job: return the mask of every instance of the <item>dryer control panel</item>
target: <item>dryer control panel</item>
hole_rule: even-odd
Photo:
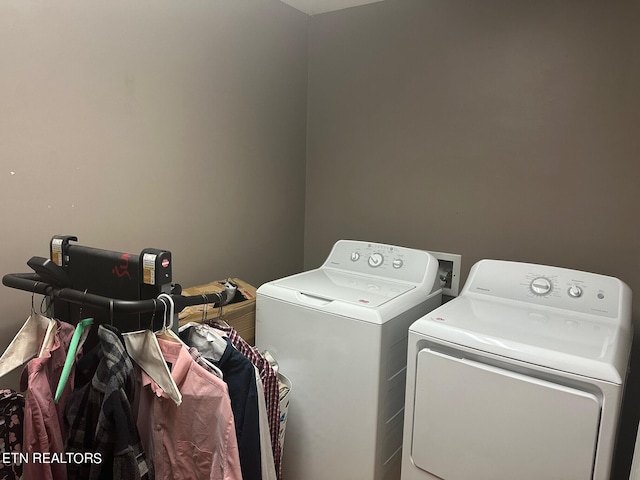
[[[618,318],[621,313],[621,306],[630,305],[631,295],[629,287],[616,278],[592,273],[542,265],[494,260],[482,260],[473,266],[463,292],[472,292],[506,299],[559,308],[570,311],[614,318]]]
[[[403,281],[417,284],[421,284],[427,281],[433,282],[435,278],[433,272],[438,270],[438,260],[427,252],[409,248],[369,242],[346,240],[339,240],[334,247],[322,267],[337,269],[348,272],[381,277],[392,280]]]

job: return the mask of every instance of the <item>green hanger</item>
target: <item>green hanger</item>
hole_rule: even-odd
[[[56,391],[54,400],[56,404],[58,403],[69,377],[73,365],[80,340],[85,329],[89,326],[93,324],[94,320],[93,318],[87,318],[80,321],[77,325],[71,340],[61,375]]]

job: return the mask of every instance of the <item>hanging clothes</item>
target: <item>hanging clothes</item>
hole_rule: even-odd
[[[215,375],[218,373],[212,368],[210,363],[204,358],[197,348],[193,347],[188,347],[188,351],[194,361],[199,365],[209,372]]]
[[[230,340],[226,338],[227,346],[220,360],[214,363],[221,369],[228,387],[235,423],[243,480],[262,480],[262,471],[260,449],[260,432],[257,390],[254,366],[248,359],[233,347]]]
[[[133,396],[135,387],[132,362],[125,350],[123,340],[118,330],[108,325],[100,325],[98,329],[99,344],[78,362],[76,373],[76,388],[69,398],[65,415],[69,428],[69,436],[66,452],[84,454],[89,452],[93,453],[92,461],[68,463],[68,480],[104,480],[123,479],[132,480],[147,479],[148,467],[131,410],[130,400]]]
[[[25,364],[33,358],[37,357],[44,338],[51,325],[56,321],[45,316],[32,312],[14,338],[0,357],[0,377]]]
[[[136,402],[137,424],[145,450],[152,461],[152,471],[157,479],[189,480],[199,478],[215,480],[242,480],[234,421],[227,385],[219,378],[196,363],[183,344],[162,338],[157,338],[161,351],[170,368],[171,374],[182,395],[182,402],[179,406],[169,398],[152,379],[141,370],[141,388]]]
[[[62,392],[59,403],[54,403],[54,395],[60,379],[70,342],[74,332],[74,327],[68,323],[55,320],[56,324],[52,344],[41,356],[30,360],[23,371],[21,379],[21,390],[25,391],[24,450],[30,460],[24,464],[24,474],[27,479],[67,480],[66,462],[60,461],[64,456],[67,430],[64,420],[64,408],[72,390],[74,371],[70,371],[69,380]],[[60,456],[54,462],[34,461],[34,455],[46,452]]]
[[[11,461],[6,463],[0,461],[0,479],[7,480],[21,480],[23,477],[23,463],[19,455],[24,452],[23,443],[24,399],[23,395],[12,390],[6,389],[0,391],[0,452],[4,453],[8,453]]]
[[[156,335],[151,330],[143,330],[141,331],[129,332],[123,333],[126,350],[133,362],[143,370],[159,385],[176,404],[180,404],[182,400],[181,394],[170,373],[159,346]]]
[[[215,328],[222,330],[227,334],[234,347],[248,359],[258,370],[263,384],[265,395],[265,399],[272,445],[273,455],[276,472],[278,479],[282,479],[281,464],[281,448],[279,436],[280,417],[279,388],[277,373],[275,372],[270,364],[258,350],[247,343],[238,333],[234,328],[224,325],[215,324]]]
[[[260,445],[262,472],[262,480],[277,480],[270,434],[268,415],[266,410],[265,393],[258,369],[254,366],[254,371],[258,396],[258,403],[260,426]]]
[[[219,367],[223,374],[223,378],[228,388],[234,420],[243,480],[262,480],[259,417],[258,402],[254,366],[246,357],[236,350],[226,335],[224,338],[211,327],[205,324],[194,324],[185,328],[181,327],[180,336],[191,348],[196,348],[198,352],[210,362]]]

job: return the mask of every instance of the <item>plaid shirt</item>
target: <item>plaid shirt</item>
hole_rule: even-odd
[[[68,463],[68,480],[127,479],[146,479],[148,469],[129,401],[133,396],[134,383],[133,366],[117,329],[107,325],[100,325],[98,331],[100,345],[86,355],[78,362],[76,374],[77,387],[69,398],[65,413],[65,417],[69,426],[69,438],[67,444],[67,452],[84,454],[88,452],[100,453],[102,462]],[[78,388],[84,375],[86,383]],[[89,372],[95,372],[91,378]]]
[[[278,479],[282,479],[281,464],[281,454],[282,452],[279,437],[280,417],[279,387],[277,374],[257,348],[251,346],[240,336],[236,330],[230,327],[215,324],[216,327],[226,332],[235,348],[249,359],[253,365],[257,368],[264,387],[266,406],[269,424],[275,467]]]

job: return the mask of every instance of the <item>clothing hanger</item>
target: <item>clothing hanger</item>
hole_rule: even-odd
[[[168,368],[163,356],[156,336],[151,330],[153,327],[153,321],[155,317],[156,299],[153,299],[154,303],[154,309],[149,328],[138,331],[122,333],[124,340],[127,352],[134,362],[178,405],[182,404],[182,396]]]
[[[163,302],[164,306],[163,324],[162,329],[156,332],[155,334],[157,338],[161,338],[170,341],[180,343],[186,346],[182,340],[178,337],[172,329],[173,325],[173,318],[175,310],[175,306],[173,300],[169,295],[162,293],[157,298]],[[168,322],[167,324],[168,309],[170,313]],[[170,310],[167,304],[168,303],[170,306]],[[167,302],[164,302],[166,297]]]
[[[223,338],[219,337],[209,325],[205,323],[207,315],[208,303],[208,298],[206,294],[202,294],[205,301],[203,310],[203,314],[199,328],[204,328],[207,332],[207,339],[212,340],[215,344],[215,352],[210,352],[212,360],[217,361],[221,359],[227,347],[227,343]],[[201,360],[208,366],[223,380],[223,373],[221,369],[203,356],[201,356]],[[221,295],[217,293],[216,294],[221,300]],[[198,350],[202,354],[203,353]]]
[[[185,324],[179,327],[179,332],[183,332],[191,328],[195,329],[201,336],[206,337],[210,341],[215,342],[217,346],[221,347],[223,350],[226,346],[226,342],[218,332],[210,325],[206,322],[208,306],[208,298],[206,294],[201,294],[205,301],[202,317],[200,323],[192,321]]]
[[[218,313],[217,320],[222,321],[223,311],[223,298],[221,293],[220,292],[216,292],[216,294],[218,298]]]
[[[227,322],[222,319],[223,308],[222,307],[223,300],[220,292],[214,293],[218,296],[219,302],[219,309],[218,316],[206,323],[211,328],[213,332],[217,334],[224,339],[224,338],[228,338],[229,334],[220,327],[232,329],[232,328]]]
[[[55,319],[50,314],[51,303],[50,301],[43,313],[42,307],[44,302],[49,296],[44,296],[40,306],[40,312],[46,316],[50,318],[49,324],[46,331],[38,354],[38,358],[41,358],[46,355],[53,345],[55,339],[55,335],[57,328],[57,323]],[[34,299],[32,293],[32,312],[34,309]]]
[[[198,349],[200,353],[210,359],[219,361],[227,347],[227,341],[221,336],[210,326],[205,323],[207,314],[208,300],[206,295],[202,294],[205,301],[202,318],[200,323],[194,322],[189,322],[179,327],[180,337],[189,345]]]
[[[166,308],[165,298],[167,299],[170,305],[170,320],[168,326],[166,321],[167,309],[165,308],[165,315],[163,323],[163,328],[160,332],[156,332],[156,336],[163,339],[180,343],[184,348],[189,349],[189,346],[170,328],[173,326],[174,304],[173,300],[169,295],[162,293],[157,298],[162,300]],[[215,365],[208,361],[202,356],[202,360],[219,378],[223,379],[223,372]]]
[[[221,296],[218,292],[217,294],[219,298],[219,310],[218,317],[214,320],[213,324],[208,324],[215,328],[217,324],[218,325],[227,328],[232,328],[227,322],[222,319],[223,310],[222,305],[222,298]],[[215,330],[221,333],[220,334],[224,336],[228,336],[227,333],[219,329]]]
[[[45,337],[47,330],[50,326],[52,321],[55,326],[56,321],[35,312],[33,296],[38,282],[36,282],[32,296],[32,306],[30,315],[6,349],[0,358],[0,377],[23,365],[39,354],[40,348]]]
[[[62,372],[59,380],[55,394],[54,401],[57,405],[61,397],[71,372],[73,364],[76,359],[76,354],[78,349],[84,342],[89,332],[89,327],[94,323],[94,318],[91,317],[80,320],[76,326],[74,333],[70,342]],[[83,304],[80,305],[79,317],[82,318],[82,310]],[[84,294],[86,295],[87,291],[85,289]]]

